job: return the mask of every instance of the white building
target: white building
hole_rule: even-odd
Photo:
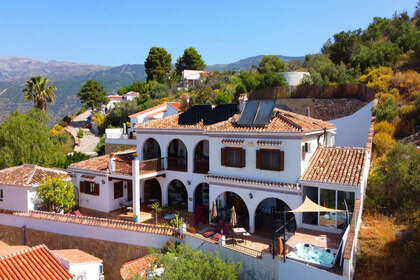
[[[78,249],[65,249],[63,250],[52,250],[53,253],[70,273],[74,275],[74,279],[81,280],[104,280],[103,261],[96,257]]]
[[[281,72],[278,74],[280,74],[284,77],[286,81],[288,86],[297,86],[301,84],[304,77],[307,76],[308,76],[309,78],[310,74],[309,72]]]
[[[200,70],[183,70],[181,79],[182,87],[186,90],[188,90],[189,87],[198,83],[205,77],[208,75],[208,72],[207,72]]]
[[[109,99],[109,101],[107,105],[106,106],[107,111],[108,111],[115,107],[115,104],[120,103],[128,102],[133,100],[139,96],[139,94],[140,93],[131,91],[129,92],[128,92],[123,95],[113,95],[107,96]]]
[[[26,211],[37,210],[40,201],[37,194],[37,189],[41,182],[48,177],[64,177],[70,180],[66,171],[53,168],[48,168],[26,164],[24,165],[12,167],[0,170],[0,209],[15,211]]]

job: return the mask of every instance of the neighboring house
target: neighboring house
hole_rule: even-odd
[[[45,245],[41,245],[29,248],[25,246],[9,246],[4,243],[0,247],[0,279],[5,280],[28,280],[39,279],[62,280],[71,280],[76,279],[59,260]]]
[[[183,70],[181,79],[181,83],[182,87],[187,91],[190,86],[196,85],[202,81],[203,77],[206,77],[208,74],[209,73],[201,70]]]
[[[70,273],[74,275],[74,279],[79,280],[104,280],[103,267],[103,261],[96,257],[78,249],[65,249],[63,250],[52,250],[52,252],[60,261]]]
[[[7,168],[0,171],[0,209],[16,211],[27,211],[36,210],[39,203],[40,202],[37,193],[37,188],[42,180],[48,177],[65,177],[70,180],[66,171],[53,168],[47,168],[34,165],[24,164],[24,165]]]
[[[128,102],[133,100],[139,96],[139,94],[140,93],[131,91],[129,92],[128,92],[123,95],[113,95],[107,96],[109,100],[108,104],[106,106],[106,110],[108,111],[114,108],[115,106],[115,104],[120,103]]]
[[[129,115],[130,121],[130,129],[124,124],[122,128],[114,128],[106,129],[105,132],[106,136],[105,141],[105,149],[106,153],[113,151],[112,146],[116,146],[125,148],[125,149],[134,147],[136,145],[136,141],[133,132],[134,131],[133,127],[136,125],[150,120],[159,119],[175,114],[179,113],[181,110],[181,103],[177,102],[166,102],[161,104],[142,111],[131,115]]]
[[[152,255],[146,255],[146,256],[126,262],[121,266],[120,271],[121,278],[124,280],[137,279],[139,279],[135,277],[144,277],[140,279],[146,279],[147,273],[154,259]]]
[[[297,86],[301,84],[304,77],[306,76],[310,76],[310,73],[308,72],[279,72],[285,79],[286,82],[288,86]]]

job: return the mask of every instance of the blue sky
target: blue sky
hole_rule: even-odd
[[[19,56],[36,58],[44,61],[57,60],[108,65],[113,65],[143,63],[151,46],[160,46],[166,48],[172,55],[173,62],[189,45],[197,48],[207,64],[228,63],[244,58],[261,54],[278,54],[292,56],[297,56],[318,52],[325,41],[335,33],[339,31],[366,27],[374,16],[391,17],[394,12],[406,11],[412,16],[417,0],[300,0],[220,1],[216,0],[204,1],[128,1],[122,0],[80,1],[76,0],[68,1],[55,0],[51,1],[15,0],[17,1],[2,1],[0,12],[0,56]]]

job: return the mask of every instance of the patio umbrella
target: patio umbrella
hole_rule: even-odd
[[[231,226],[234,227],[236,225],[237,221],[236,213],[234,205],[231,210],[231,214],[230,221]]]
[[[217,215],[218,215],[217,210],[216,201],[213,201],[212,212],[211,216],[212,220],[216,219]]]

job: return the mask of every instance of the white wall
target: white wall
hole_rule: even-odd
[[[99,275],[100,277],[99,270],[99,266],[102,264],[99,262],[97,263],[77,264],[70,264],[69,267],[66,266],[69,270],[70,273],[75,275],[77,280],[77,276],[82,275],[86,278],[83,279],[90,280],[99,280]]]
[[[34,209],[33,203],[28,199],[34,195],[29,196],[29,192],[30,188],[19,186],[4,185],[0,185],[0,189],[2,189],[4,198],[3,201],[0,201],[0,209],[10,210],[15,211],[26,211]]]
[[[284,77],[286,81],[289,86],[296,86],[300,84],[301,84],[302,80],[306,74],[307,75],[310,76],[310,73],[308,72],[280,72],[280,74]]]
[[[81,174],[76,172],[76,176],[73,179],[73,183],[79,195],[79,207],[91,209],[104,212],[109,212],[113,210],[110,200],[111,195],[113,196],[113,184],[111,189],[111,185],[108,185],[108,178],[105,176],[96,176],[93,180],[89,180],[81,178]],[[80,181],[91,181],[99,184],[99,196],[83,193],[80,192]]]
[[[373,106],[373,100],[352,115],[337,119],[329,121],[335,125],[337,129],[337,133],[335,139],[336,146],[352,146],[365,147],[367,142],[368,137],[371,118],[372,114],[371,110]]]

